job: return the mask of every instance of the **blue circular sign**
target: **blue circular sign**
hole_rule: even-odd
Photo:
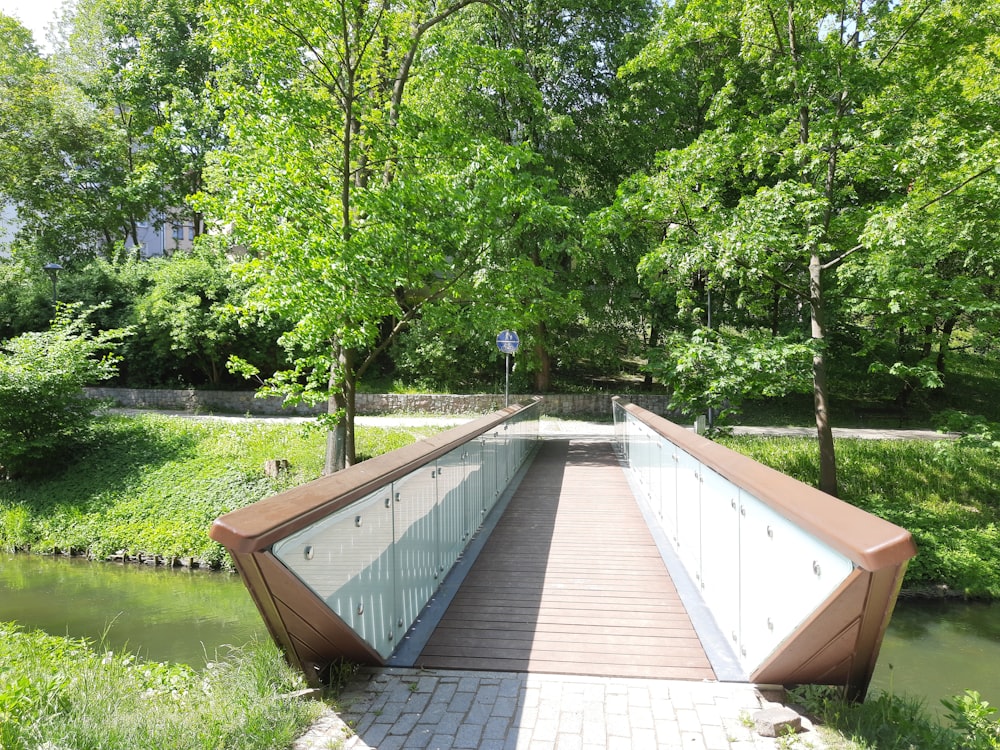
[[[497,336],[496,343],[499,351],[505,354],[513,354],[519,349],[519,338],[515,331],[508,330],[504,330]]]

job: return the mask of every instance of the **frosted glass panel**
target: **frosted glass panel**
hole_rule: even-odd
[[[271,551],[343,620],[384,657],[393,650],[394,581],[393,516],[390,499],[392,489],[386,488],[372,494],[316,524],[275,544]]]
[[[853,563],[800,529],[762,502],[747,493],[741,494],[742,527],[741,560],[748,573],[742,581],[742,597],[748,604],[744,609],[742,621],[741,655],[750,663],[759,663],[823,601],[828,597],[853,570]]]

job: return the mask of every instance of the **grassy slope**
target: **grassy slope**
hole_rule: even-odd
[[[323,464],[324,436],[299,425],[260,421],[195,421],[174,417],[146,415],[137,417],[109,417],[99,420],[90,446],[65,465],[40,478],[0,483],[0,547],[38,551],[71,550],[102,558],[120,552],[171,557],[192,557],[216,567],[226,561],[222,548],[207,537],[207,530],[216,516],[317,477]],[[375,455],[414,441],[422,431],[394,431],[363,427],[358,430],[358,453],[363,456]],[[262,471],[265,459],[288,458],[292,470],[278,479],[267,478]],[[425,428],[421,434],[430,434],[435,428]]]

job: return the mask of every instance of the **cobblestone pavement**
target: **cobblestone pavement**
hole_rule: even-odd
[[[826,747],[816,730],[803,718],[803,731],[791,737],[765,738],[755,732],[753,717],[760,710],[781,706],[766,699],[760,690],[748,684],[668,681],[541,674],[447,671],[390,668],[365,670],[347,686],[338,701],[339,711],[330,710],[293,745],[293,750],[451,750],[466,749],[493,750],[821,750]]]

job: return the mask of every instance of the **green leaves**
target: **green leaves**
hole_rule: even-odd
[[[813,357],[813,349],[807,342],[793,338],[775,336],[764,330],[698,329],[689,335],[674,333],[668,337],[662,348],[650,353],[649,370],[671,388],[671,407],[690,414],[713,409],[724,415],[739,411],[741,402],[747,398],[778,397],[792,393],[809,391],[808,365]]]
[[[94,333],[86,321],[88,313],[74,306],[59,308],[49,331],[23,334],[0,345],[0,468],[7,476],[44,472],[70,452],[75,443],[83,437],[93,416],[94,403],[82,397],[83,386],[109,378],[115,374],[118,359],[112,353],[127,331],[122,329]]]

